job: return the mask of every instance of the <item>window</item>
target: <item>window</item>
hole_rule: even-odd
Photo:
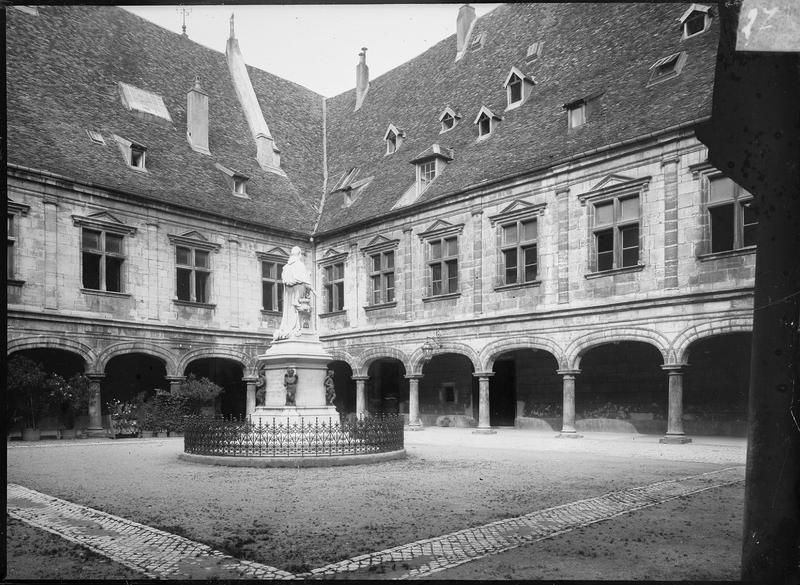
[[[393,133],[390,133],[386,140],[387,149],[385,153],[390,154],[396,152],[397,148],[397,135]]]
[[[281,279],[282,270],[286,262],[274,260],[261,260],[262,272],[262,309],[266,311],[283,312],[283,283]]]
[[[389,303],[395,301],[395,278],[394,251],[386,251],[370,255],[370,260],[371,300],[371,304],[375,305],[385,303]]]
[[[395,153],[400,148],[404,136],[404,132],[396,127],[390,123],[384,136],[384,139],[386,143],[386,156]]]
[[[581,126],[586,122],[586,104],[582,102],[568,109],[568,127],[571,129]]]
[[[7,216],[7,279],[14,279],[15,271],[15,246],[16,242],[15,231],[15,218],[14,214],[8,213]]]
[[[536,219],[524,220],[502,225],[502,252],[504,272],[504,284],[512,284],[534,282],[537,278],[538,263],[537,258],[537,244],[538,232]]]
[[[246,188],[247,178],[240,176],[233,176],[233,186],[234,194],[242,196],[246,196]]]
[[[526,62],[531,63],[537,59],[542,55],[544,42],[543,41],[539,41],[533,43],[528,47],[526,55]]]
[[[136,145],[131,145],[130,150],[130,166],[138,168],[145,169],[145,156],[146,148]]]
[[[330,313],[344,310],[344,263],[341,262],[326,266],[324,269],[325,281],[324,288],[326,293],[327,311]]]
[[[445,132],[451,129],[455,126],[455,119],[450,113],[446,113],[442,116],[441,123],[441,132]]]
[[[87,129],[86,131],[91,141],[98,144],[105,145],[105,142],[102,135],[99,132]]]
[[[456,236],[446,238],[432,239],[428,241],[429,251],[429,267],[431,282],[431,295],[435,296],[454,293],[458,292],[458,240]]]
[[[707,207],[710,229],[711,253],[733,250],[756,245],[758,220],[752,205],[754,200],[751,195],[741,188],[729,178],[718,176],[709,180],[708,202]]]
[[[595,271],[602,271],[639,265],[639,195],[625,197],[617,197],[594,204],[594,223],[593,232],[595,251]]]
[[[183,246],[176,246],[176,288],[178,300],[189,302],[208,303],[210,296],[210,251]]]
[[[491,119],[486,114],[482,114],[478,122],[478,126],[479,136],[486,136],[490,134],[491,130]]]
[[[675,77],[679,75],[686,62],[687,56],[686,52],[680,52],[658,60],[650,67],[651,75],[647,85],[649,86]]]
[[[123,235],[109,233],[105,231],[83,228],[81,244],[82,260],[82,286],[86,289],[114,292],[122,292],[122,269],[125,258],[123,251]]]
[[[710,7],[698,4],[692,4],[684,13],[682,17],[679,19],[682,24],[683,30],[683,39],[689,38],[704,32],[709,29],[711,21]]]
[[[516,75],[512,75],[510,80],[507,86],[507,96],[509,105],[513,104],[522,100],[522,87],[523,81]]]

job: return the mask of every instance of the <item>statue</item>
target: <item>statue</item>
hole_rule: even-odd
[[[273,335],[273,341],[299,336],[303,328],[308,328],[311,314],[311,300],[310,296],[313,292],[310,276],[302,260],[302,250],[295,245],[291,250],[289,260],[282,270],[281,277],[284,285],[283,300],[283,313],[280,325]]]
[[[328,369],[324,383],[326,395],[326,405],[332,405],[336,397],[335,390],[334,377],[334,373],[332,369]]]
[[[284,384],[286,391],[286,406],[295,406],[295,396],[298,380],[298,376],[294,367],[288,367],[284,376]]]
[[[266,385],[265,370],[261,368],[258,374],[258,379],[255,386],[256,387],[255,406],[264,406],[266,402]]]

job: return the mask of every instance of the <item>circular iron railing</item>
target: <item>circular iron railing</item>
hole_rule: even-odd
[[[276,417],[265,423],[263,418],[254,423],[247,419],[234,419],[192,417],[187,420],[184,432],[184,451],[189,454],[238,457],[310,457],[360,455],[397,451],[404,449],[403,420],[401,415],[392,414],[340,420],[323,418],[305,419],[284,419]]]

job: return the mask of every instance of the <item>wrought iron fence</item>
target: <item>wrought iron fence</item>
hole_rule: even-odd
[[[334,419],[305,419],[301,417],[299,422],[275,418],[265,424],[261,418],[256,424],[247,419],[233,419],[193,417],[187,420],[184,433],[184,451],[191,454],[242,457],[308,457],[369,454],[395,451],[403,449],[403,418],[399,415],[381,415],[338,421]]]

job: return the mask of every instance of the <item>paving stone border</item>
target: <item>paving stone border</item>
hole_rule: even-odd
[[[575,529],[678,498],[727,485],[744,482],[745,466],[735,466],[701,474],[608,493],[597,497],[577,501],[411,543],[329,564],[303,573],[295,574],[255,562],[236,559],[200,543],[113,515],[47,495],[15,484],[7,484],[7,511],[10,516],[81,545],[152,578],[227,579],[315,579],[380,577],[386,579],[418,579],[475,560],[568,532]]]

